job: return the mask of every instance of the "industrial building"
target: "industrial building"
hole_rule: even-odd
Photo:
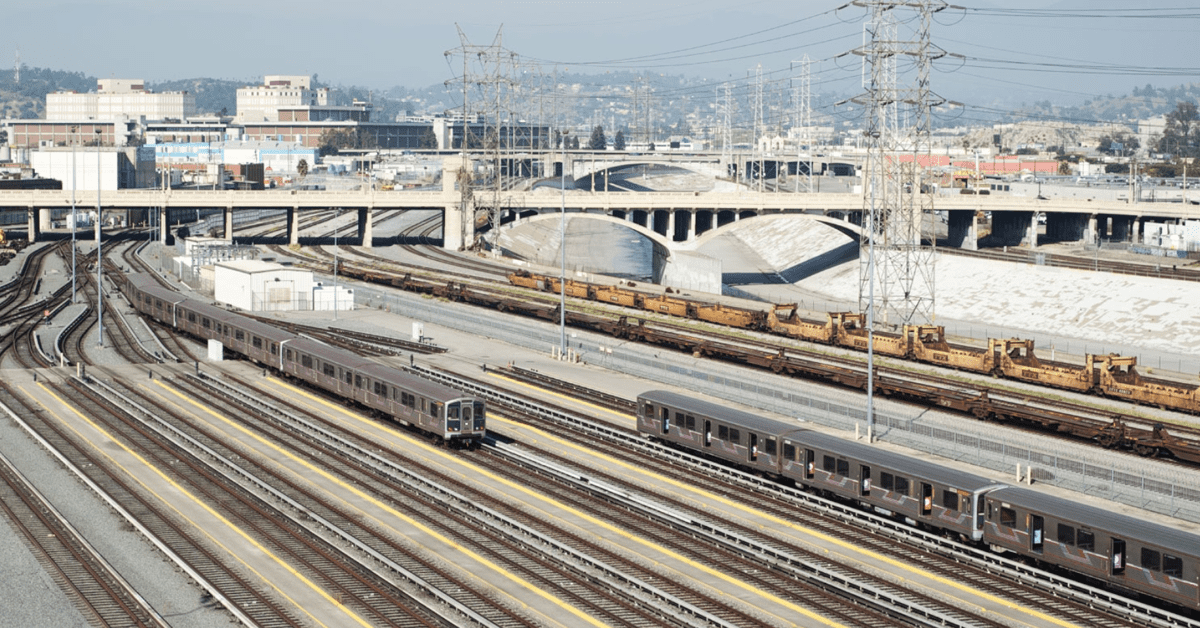
[[[153,120],[180,119],[197,114],[195,96],[187,92],[175,92],[155,93],[145,89],[143,79],[98,79],[96,91],[87,93],[69,92],[57,92],[46,95],[46,120],[51,121],[69,121],[90,120],[111,121],[127,119],[136,120],[140,118]]]
[[[258,260],[243,259],[219,262],[213,265],[214,299],[220,303],[251,312],[307,310],[354,310],[353,290],[342,286],[328,286],[314,280],[312,272]]]

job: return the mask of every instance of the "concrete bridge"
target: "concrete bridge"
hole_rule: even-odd
[[[464,201],[452,178],[446,176],[442,189],[433,191],[197,191],[123,190],[102,192],[98,201],[94,192],[77,194],[79,208],[85,211],[102,203],[103,208],[168,213],[199,209],[224,210],[226,237],[231,236],[233,211],[256,209],[286,209],[290,242],[298,242],[299,212],[337,208],[358,210],[360,236],[365,246],[372,245],[372,213],[394,209],[431,209],[444,212],[444,247],[455,250],[474,241],[476,213],[487,199],[483,195]],[[936,196],[935,209],[948,212],[951,245],[969,248],[976,247],[979,216],[991,212],[993,236],[998,244],[1035,246],[1039,212],[1047,215],[1046,234],[1054,240],[1089,240],[1099,236],[1137,239],[1141,224],[1149,219],[1164,220],[1200,219],[1200,206],[1178,203],[1129,203],[1122,201],[1052,200],[997,195]],[[564,195],[567,212],[604,215],[638,224],[664,236],[669,242],[686,242],[738,219],[780,213],[803,213],[837,217],[858,224],[865,199],[859,194],[829,193],[808,194],[741,192],[702,192],[690,193],[569,191]],[[30,240],[36,241],[41,233],[50,229],[52,211],[62,212],[71,208],[71,191],[36,190],[28,191],[0,191],[0,210],[27,212]],[[534,215],[559,212],[564,201],[556,191],[504,192],[502,224]],[[165,241],[168,221],[163,221],[160,235]]]

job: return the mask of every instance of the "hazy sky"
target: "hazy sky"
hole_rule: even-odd
[[[142,78],[150,81],[201,76],[256,81],[264,74],[316,73],[329,84],[357,84],[379,89],[398,85],[421,87],[453,79],[462,61],[444,54],[461,45],[456,23],[474,45],[489,45],[502,25],[504,47],[526,60],[588,72],[622,69],[743,81],[758,63],[770,77],[784,80],[797,75],[788,67],[806,54],[813,60],[813,91],[859,92],[858,57],[834,57],[861,45],[864,9],[821,0],[597,0],[593,1],[513,0],[357,0],[353,2],[302,0],[89,0],[5,0],[5,66],[10,67],[17,46],[25,65],[79,71],[103,77]],[[1109,0],[959,0],[970,11],[950,10],[938,14],[931,38],[945,50],[967,56],[968,60],[941,62],[933,75],[932,88],[949,99],[977,104],[1007,96],[1011,101],[1079,102],[1091,96],[1125,92],[1135,85],[1169,86],[1200,81],[1196,36],[1200,31],[1200,1],[1149,0],[1145,3]],[[1039,10],[1033,15],[999,15],[973,9]],[[1069,17],[1056,17],[1047,10],[1069,10]],[[1172,11],[1133,14],[1148,9],[1177,9]]]

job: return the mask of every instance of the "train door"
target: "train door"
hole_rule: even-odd
[[[869,496],[871,491],[871,468],[866,465],[860,465],[859,483],[860,487],[860,496]]]
[[[712,433],[711,421],[706,419],[704,423],[704,428],[705,432],[704,443],[705,447],[710,447],[711,445],[712,437],[711,433]]]
[[[815,474],[815,451],[810,449],[805,449],[805,454],[804,475],[805,479],[810,480],[814,478]]]
[[[921,483],[920,487],[921,491],[921,514],[927,516],[932,513],[933,495],[933,487],[927,483]]]
[[[749,461],[753,462],[757,461],[758,451],[758,434],[751,431],[748,451]]]
[[[1044,530],[1045,526],[1043,517],[1039,515],[1034,515],[1030,514],[1030,550],[1036,553],[1042,553],[1044,542]]]
[[[664,434],[669,434],[670,430],[670,410],[666,407],[660,407],[659,410],[660,415],[661,433]]]
[[[1113,538],[1111,541],[1111,557],[1110,566],[1112,575],[1121,575],[1125,572],[1126,558],[1126,542],[1122,539]]]

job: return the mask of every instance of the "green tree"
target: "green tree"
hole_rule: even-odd
[[[622,130],[618,130],[614,139],[613,146],[614,144],[614,150],[619,151],[626,151],[626,139]]]
[[[591,136],[588,143],[588,149],[595,151],[602,151],[607,149],[607,140],[602,126],[598,125],[593,128]]]
[[[340,150],[353,149],[362,149],[375,148],[377,144],[376,138],[370,133],[363,129],[352,130],[348,128],[328,129],[321,134],[318,139],[318,150],[320,155],[326,155],[333,154]]]
[[[298,175],[302,178],[306,177],[309,171],[309,166],[306,159],[301,158],[297,164],[297,171]]]
[[[571,150],[580,150],[580,142],[578,137],[571,137]]]
[[[1200,156],[1200,147],[1197,143],[1197,136],[1200,129],[1200,114],[1195,103],[1188,101],[1179,101],[1175,110],[1166,115],[1166,123],[1163,134],[1158,141],[1157,148],[1158,152],[1171,154],[1178,158],[1195,157]]]
[[[432,127],[428,127],[422,134],[419,139],[418,149],[438,149],[438,142],[437,137]]]

